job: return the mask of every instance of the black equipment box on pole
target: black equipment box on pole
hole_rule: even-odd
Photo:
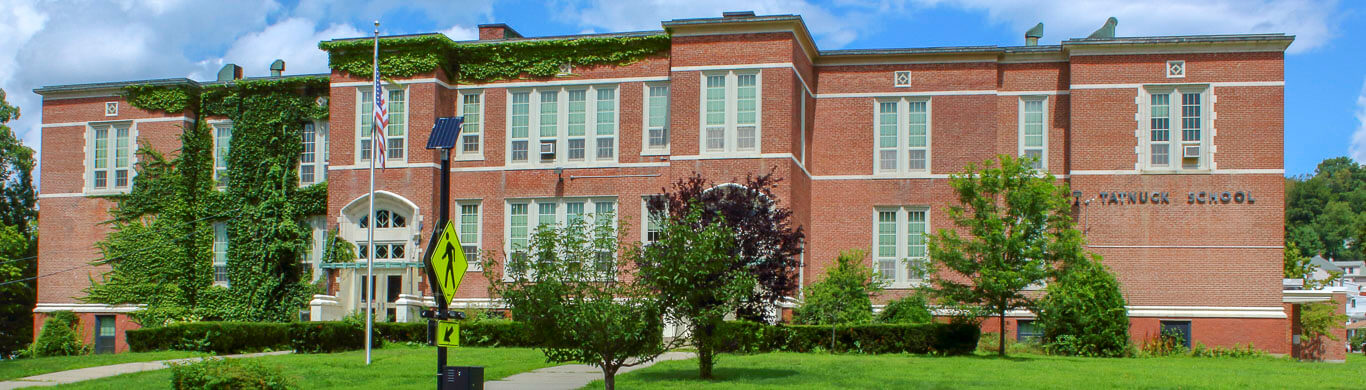
[[[442,372],[442,374],[440,390],[483,390],[484,367],[472,366],[447,366]]]

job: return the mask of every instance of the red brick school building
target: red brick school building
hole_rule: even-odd
[[[890,282],[874,309],[922,282],[904,261],[924,260],[926,233],[952,226],[945,210],[954,200],[948,176],[999,154],[1037,156],[1039,166],[1074,189],[1077,225],[1122,283],[1135,341],[1173,328],[1208,346],[1254,345],[1273,353],[1291,353],[1294,309],[1282,290],[1284,202],[1284,52],[1294,38],[1283,34],[1127,37],[1101,32],[1092,38],[1065,39],[1058,45],[988,46],[820,50],[800,16],[737,14],[724,17],[664,21],[660,31],[525,38],[505,24],[481,25],[478,44],[669,34],[667,50],[628,64],[599,66],[564,65],[554,77],[464,83],[440,70],[388,82],[387,169],[376,172],[376,216],[367,214],[370,78],[335,70],[330,74],[329,119],[305,127],[299,185],[328,182],[327,214],[311,219],[317,248],[330,228],[359,245],[371,220],[375,223],[377,305],[399,321],[414,321],[416,308],[432,302],[420,261],[436,212],[439,154],[423,147],[437,117],[466,117],[452,162],[452,215],[467,251],[510,251],[537,223],[562,221],[575,214],[613,212],[625,236],[648,241],[652,230],[644,200],[696,172],[718,182],[772,170],[784,180],[775,194],[808,234],[800,272],[803,286],[820,279],[842,249],[868,249],[868,265]],[[109,200],[96,196],[129,190],[137,144],[175,151],[182,127],[195,125],[193,114],[144,111],[129,104],[120,89],[130,84],[205,85],[215,82],[170,79],[43,87],[35,91],[44,97],[39,274],[71,269],[39,279],[37,313],[76,310],[95,336],[124,349],[122,331],[136,326],[125,314],[138,308],[83,303],[82,292],[104,269],[86,264],[100,256],[94,244],[107,234]],[[305,261],[328,286],[301,314],[314,320],[335,319],[362,307],[364,264],[320,264],[316,251]],[[493,306],[476,265],[458,292],[454,306]],[[1011,338],[1035,332],[1029,312],[1017,312],[1007,322]],[[231,145],[231,122],[210,120],[220,151]],[[216,234],[214,253],[225,252],[232,242]],[[230,70],[218,82],[231,82],[241,75]],[[984,331],[996,331],[996,321],[985,321]]]

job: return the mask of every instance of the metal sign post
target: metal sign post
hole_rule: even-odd
[[[423,317],[429,318],[429,327],[432,343],[437,345],[438,389],[482,389],[483,367],[447,367],[447,347],[458,346],[458,325],[450,319],[461,319],[463,315],[450,313],[449,305],[468,266],[458,235],[449,219],[450,207],[450,152],[458,140],[463,117],[437,118],[427,144],[426,149],[439,149],[441,154],[439,210],[438,220],[428,241],[424,264],[437,305],[437,311],[423,313]]]

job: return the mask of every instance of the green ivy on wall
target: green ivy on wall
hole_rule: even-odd
[[[310,248],[311,230],[304,219],[326,213],[327,187],[325,183],[299,188],[297,173],[303,123],[328,117],[328,106],[316,104],[317,97],[328,94],[328,76],[235,81],[196,88],[185,86],[129,86],[124,89],[134,107],[170,113],[193,109],[197,125],[182,131],[180,152],[171,160],[148,146],[139,147],[138,174],[129,193],[109,197],[116,202],[110,217],[115,230],[98,245],[112,270],[87,290],[89,301],[110,304],[138,303],[148,305],[135,316],[143,325],[154,326],[178,321],[219,320],[286,321],[296,318],[315,290],[302,275],[299,263]],[[233,125],[226,189],[218,190],[213,177],[213,134],[204,119],[225,116]],[[229,289],[212,286],[212,224],[216,221],[226,222],[230,244],[227,251]]]
[[[651,56],[667,52],[670,47],[670,36],[663,34],[658,35],[541,40],[523,40],[483,43],[456,43],[443,35],[385,38],[380,39],[380,72],[383,77],[406,78],[440,69],[448,75],[458,75],[459,81],[474,82],[512,79],[553,77],[558,73],[560,64],[569,63],[577,67],[608,65],[627,65]],[[320,48],[330,53],[329,62],[331,69],[364,78],[372,77],[373,40],[357,39],[341,41],[324,41],[319,44]]]

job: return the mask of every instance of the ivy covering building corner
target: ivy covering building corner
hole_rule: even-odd
[[[326,214],[326,183],[299,188],[297,173],[303,123],[326,118],[329,110],[315,98],[327,94],[328,77],[299,77],[293,78],[241,81],[198,88],[185,86],[131,86],[124,89],[130,104],[142,109],[175,113],[191,109],[198,125],[182,130],[180,150],[172,158],[144,145],[138,149],[137,175],[129,192],[108,197],[116,203],[110,212],[113,230],[98,246],[103,258],[97,262],[112,267],[87,289],[87,301],[108,304],[142,304],[146,307],[132,316],[144,326],[203,320],[287,321],[294,319],[315,291],[298,265],[308,251],[312,231],[305,221],[309,216]],[[218,189],[213,174],[213,136],[207,118],[225,118],[232,121],[233,129],[226,189]],[[229,288],[213,285],[213,223],[226,222],[230,245],[227,251]]]

